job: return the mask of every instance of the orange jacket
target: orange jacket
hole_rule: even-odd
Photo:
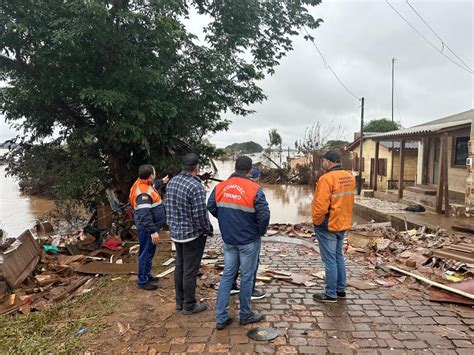
[[[354,204],[355,192],[355,181],[354,176],[339,166],[335,166],[332,170],[321,176],[316,186],[314,198],[312,204],[312,216],[313,224],[324,228],[331,232],[336,232],[348,230],[352,227],[352,212]]]

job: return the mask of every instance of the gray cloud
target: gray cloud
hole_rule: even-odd
[[[313,34],[316,42],[329,63],[344,82],[357,96],[364,96],[366,103],[365,120],[391,116],[391,58],[396,57],[396,92],[395,119],[408,126],[467,110],[473,107],[473,76],[460,69],[443,57],[425,42],[382,0],[327,0],[311,11],[314,16],[323,18],[324,22]],[[235,117],[229,113],[223,116],[234,121],[229,130],[214,135],[210,140],[221,147],[234,142],[253,140],[265,145],[268,129],[278,128],[285,144],[293,147],[294,141],[303,135],[306,127],[318,121],[326,125],[343,126],[345,139],[350,139],[359,126],[360,112],[359,103],[342,88],[327,69],[311,44],[303,39],[302,35],[295,38],[294,49],[282,61],[275,74],[261,82],[269,100],[251,107],[258,112],[248,117]],[[431,1],[411,0],[413,5],[457,54],[473,67],[473,2],[469,0]],[[403,0],[389,0],[393,5],[428,38],[441,49],[441,45],[410,9]],[[190,27],[197,34],[206,20],[191,14]],[[0,140],[10,137],[15,133],[7,130],[5,124],[0,123]]]

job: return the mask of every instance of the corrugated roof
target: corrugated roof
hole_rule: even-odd
[[[439,132],[447,129],[470,124],[474,121],[474,109],[457,114],[435,120],[419,125],[409,128],[377,134],[375,135],[371,135],[370,138],[381,138],[400,137],[418,135],[422,134]]]
[[[405,149],[418,149],[418,144],[420,144],[416,141],[408,141],[406,142],[405,143]],[[387,148],[391,149],[392,147],[392,141],[380,141],[380,144],[386,147]],[[400,142],[397,141],[393,142],[393,143],[394,150],[395,149],[400,149]]]

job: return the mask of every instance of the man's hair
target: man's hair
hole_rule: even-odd
[[[196,168],[198,164],[197,164],[193,166],[183,166],[183,170],[190,173],[194,171]]]
[[[138,171],[139,178],[145,180],[149,178],[153,173],[154,172],[154,168],[153,166],[149,164],[144,164],[146,165],[141,165],[139,168],[139,173]]]

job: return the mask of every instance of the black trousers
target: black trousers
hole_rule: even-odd
[[[174,274],[175,282],[176,304],[183,305],[184,310],[192,310],[196,303],[195,293],[197,276],[200,266],[207,238],[206,236],[201,236],[191,241],[184,243],[175,243],[176,251],[175,272]]]

